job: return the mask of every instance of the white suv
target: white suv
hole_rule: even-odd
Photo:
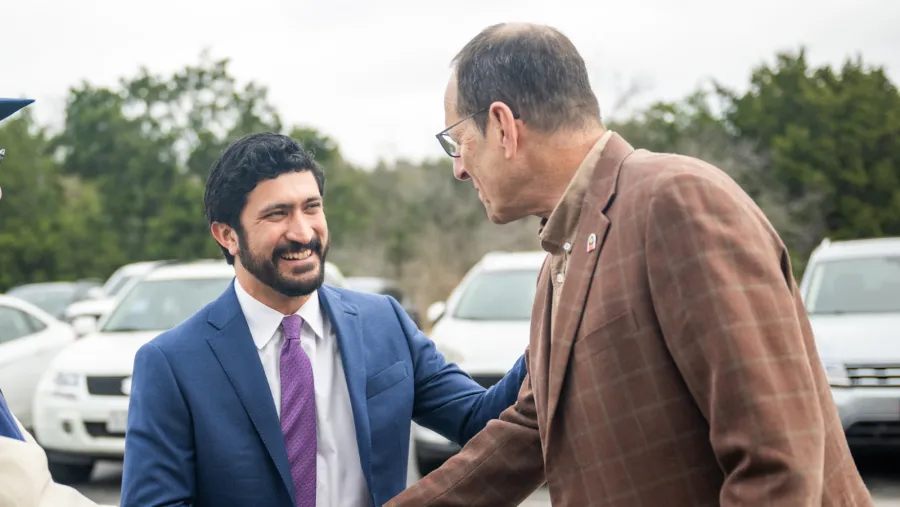
[[[547,254],[543,252],[493,252],[484,256],[465,276],[446,302],[435,303],[427,310],[429,320],[436,321],[430,335],[437,348],[449,362],[455,363],[486,389],[497,383],[513,367],[528,345],[530,336],[530,322],[539,271]],[[459,451],[460,447],[431,430],[414,425],[415,452],[419,471],[423,475],[438,467],[448,458]]]
[[[826,240],[812,253],[801,282],[801,290],[814,332],[818,350],[824,364],[848,442],[853,446],[900,446],[900,237],[833,242]]]
[[[160,265],[131,286],[99,324],[98,330],[73,343],[58,355],[40,381],[34,403],[34,422],[35,438],[47,451],[51,472],[58,482],[74,483],[88,481],[96,459],[121,460],[124,454],[124,441],[134,356],[141,346],[164,331],[176,326],[216,298],[228,287],[234,276],[234,269],[222,260],[173,263]]]

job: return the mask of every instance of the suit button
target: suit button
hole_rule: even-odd
[[[557,283],[562,283],[564,280],[564,275],[560,273],[561,274],[557,274],[556,279]]]
[[[567,242],[563,245],[563,247],[564,251],[569,252],[571,249],[571,244]]]

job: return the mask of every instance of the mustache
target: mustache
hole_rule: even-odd
[[[297,253],[303,250],[307,249],[321,258],[323,246],[321,240],[317,237],[313,237],[311,241],[307,243],[296,242],[292,241],[285,245],[277,247],[276,248],[273,253],[274,258],[285,254]]]

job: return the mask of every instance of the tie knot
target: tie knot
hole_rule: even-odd
[[[284,331],[284,336],[286,341],[299,339],[303,320],[299,315],[294,314],[283,318],[282,323],[282,327]]]

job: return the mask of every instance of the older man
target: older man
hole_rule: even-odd
[[[567,37],[550,27],[527,25],[499,25],[488,28],[471,40],[456,57],[445,100],[446,129],[437,136],[454,162],[455,177],[473,182],[492,222],[507,223],[533,214],[544,219],[539,238],[548,256],[539,277],[527,360],[528,372],[517,402],[470,441],[456,457],[390,502],[388,506],[515,506],[546,480],[554,506],[872,506],[872,501],[851,457],[782,240],[758,207],[730,177],[712,165],[690,157],[636,150],[626,140],[604,127],[582,58]]]

